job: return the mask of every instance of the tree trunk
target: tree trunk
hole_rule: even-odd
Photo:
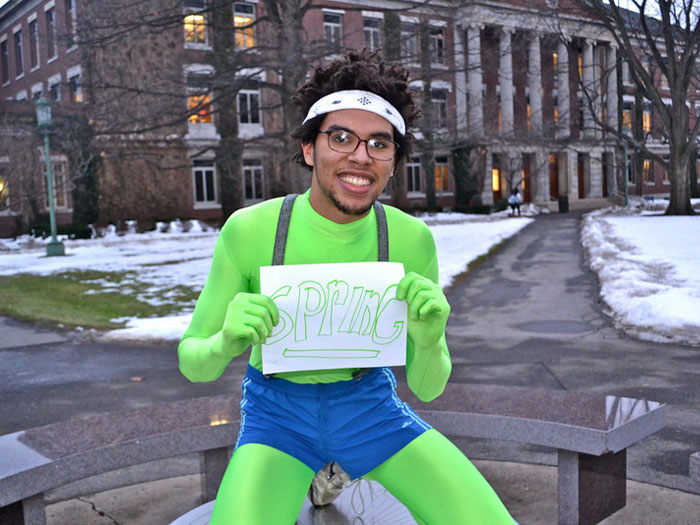
[[[680,103],[674,100],[672,115],[671,132],[669,138],[671,169],[669,175],[670,186],[669,205],[665,211],[665,215],[693,215],[694,211],[690,201],[690,173],[689,166],[692,151],[688,142],[687,134],[688,126],[688,110],[684,101]]]

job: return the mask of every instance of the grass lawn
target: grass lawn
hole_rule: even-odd
[[[147,318],[176,314],[182,311],[183,307],[194,303],[197,296],[195,292],[184,287],[177,287],[162,291],[163,296],[158,305],[151,304],[139,298],[140,292],[150,285],[135,282],[129,272],[72,271],[46,276],[21,274],[0,278],[0,313],[21,320],[43,322],[55,325],[101,329],[112,329],[124,326],[124,322],[116,322],[112,320],[127,317]],[[129,281],[123,288],[118,284],[123,281]]]

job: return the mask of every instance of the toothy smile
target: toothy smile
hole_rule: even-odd
[[[368,178],[352,175],[344,174],[339,176],[340,180],[349,184],[356,186],[366,186],[371,184],[371,182]]]

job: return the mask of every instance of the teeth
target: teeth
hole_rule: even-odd
[[[370,182],[368,179],[361,177],[348,175],[340,176],[340,179],[350,184],[357,186],[366,186],[370,184]]]

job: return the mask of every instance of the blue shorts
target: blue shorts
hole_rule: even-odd
[[[396,378],[390,368],[375,368],[359,379],[325,384],[300,384],[277,378],[266,378],[260,371],[249,365],[242,386],[240,430],[236,447],[250,443],[264,444],[284,452],[300,460],[315,472],[331,461],[337,462],[354,480],[374,469],[431,427],[396,395]]]

